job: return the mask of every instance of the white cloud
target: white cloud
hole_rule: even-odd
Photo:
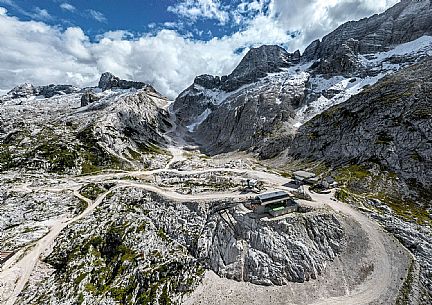
[[[132,39],[134,38],[134,34],[128,31],[122,30],[118,30],[114,31],[109,31],[102,34],[96,36],[96,39],[100,41],[101,40],[105,38],[113,40]]]
[[[46,9],[42,9],[38,7],[36,7],[34,11],[36,11],[35,12],[32,17],[35,19],[40,20],[49,20],[53,18],[48,12]]]
[[[183,0],[183,1],[173,6],[168,6],[168,11],[172,12],[195,21],[200,18],[213,19],[218,20],[220,24],[226,24],[229,19],[229,13],[223,9],[219,0]]]
[[[87,10],[87,11],[90,17],[91,17],[97,21],[103,23],[107,22],[107,20],[103,13],[100,12],[92,9]]]
[[[195,76],[206,73],[217,75],[229,74],[241,59],[249,46],[258,46],[262,44],[287,44],[291,52],[298,48],[303,48],[314,39],[327,33],[346,20],[363,17],[383,10],[395,1],[365,0],[329,0],[325,1],[311,0],[272,0],[266,14],[261,5],[265,1],[250,1],[250,5],[255,8],[258,14],[246,22],[244,29],[231,35],[206,41],[200,41],[182,36],[174,30],[162,29],[152,34],[134,35],[126,31],[112,31],[99,36],[97,42],[92,42],[80,28],[74,27],[63,30],[41,22],[29,21],[25,22],[0,12],[0,36],[2,40],[0,47],[0,89],[9,89],[20,83],[29,82],[39,85],[53,83],[68,83],[80,86],[95,85],[102,72],[110,71],[122,78],[148,82],[154,85],[156,89],[172,98],[192,83]],[[293,39],[289,33],[296,30],[301,31],[301,35]],[[241,54],[237,54],[236,50],[246,48]]]
[[[72,5],[66,2],[61,4],[60,3],[60,8],[66,11],[73,12],[77,11],[76,10],[75,6]]]
[[[12,0],[0,0],[0,4],[2,4],[10,7],[22,14],[33,19],[37,20],[41,20],[45,21],[53,19],[53,18],[46,9],[42,9],[38,7],[35,7],[32,11],[24,9],[19,5]]]
[[[3,16],[7,14],[7,9],[3,7],[0,7],[0,15],[4,15]]]
[[[270,16],[277,19],[281,27],[302,33],[291,47],[303,49],[312,41],[321,37],[330,32],[338,26],[343,23],[350,20],[355,20],[381,12],[387,8],[399,2],[399,0],[273,0],[270,5]]]

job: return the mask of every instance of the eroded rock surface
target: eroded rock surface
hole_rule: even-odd
[[[52,253],[46,260],[54,269],[42,282],[35,292],[31,285],[18,303],[41,302],[61,303],[65,301],[75,301],[84,300],[88,303],[108,304],[116,301],[137,304],[143,301],[162,304],[167,300],[177,303],[185,293],[192,291],[201,278],[207,265],[221,276],[249,282],[281,285],[290,281],[302,282],[317,277],[344,247],[344,232],[338,218],[322,212],[293,216],[289,219],[268,223],[252,219],[247,215],[234,213],[230,210],[225,210],[224,214],[215,213],[218,207],[229,202],[198,203],[170,201],[158,195],[134,188],[116,190],[90,215],[70,226],[62,233]],[[231,217],[236,223],[232,228],[224,217]]]

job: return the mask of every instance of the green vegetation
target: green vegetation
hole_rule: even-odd
[[[6,145],[2,144],[1,146],[0,144],[0,170],[8,170],[12,165],[12,154],[10,153],[8,145]]]
[[[88,127],[77,133],[75,139],[71,135],[75,134],[75,130],[60,134],[55,129],[62,130],[65,126],[58,126],[54,124],[45,127],[38,133],[36,137],[29,137],[29,131],[24,130],[14,137],[10,139],[9,143],[0,145],[0,170],[7,170],[15,168],[33,169],[37,169],[41,168],[53,173],[66,173],[81,168],[82,173],[86,174],[100,171],[104,169],[123,169],[123,163],[116,157],[105,151],[98,143],[93,134],[92,127]],[[21,146],[21,140],[28,136],[31,142]],[[9,148],[13,145],[13,149]]]
[[[169,239],[163,228],[159,228],[157,232],[157,234],[161,239],[165,241],[169,240]]]
[[[419,153],[417,152],[413,152],[415,153],[412,153],[410,157],[412,158],[410,159],[421,162],[423,159]]]
[[[133,160],[141,161],[140,160],[142,159],[142,155],[134,150],[128,147],[127,148],[127,149],[129,153]]]
[[[350,194],[344,189],[340,189],[336,191],[335,196],[336,199],[342,202],[348,202],[349,197],[350,199]]]
[[[359,165],[350,165],[352,166],[345,167],[339,170],[336,179],[339,183],[346,183],[344,184],[354,181],[352,180],[358,181],[370,176],[370,174],[367,169],[363,166]]]
[[[414,279],[413,277],[414,267],[414,262],[412,259],[410,265],[407,275],[407,276],[399,293],[398,299],[396,301],[396,305],[407,305],[411,304],[409,297],[411,292]]]
[[[88,206],[87,202],[81,199],[80,198],[76,208],[76,212],[77,214],[81,214]]]
[[[104,226],[98,233],[84,241],[75,242],[71,235],[72,248],[68,250],[67,254],[55,255],[56,259],[50,262],[60,271],[58,280],[68,284],[77,297],[75,303],[80,304],[84,302],[84,295],[91,300],[99,300],[103,298],[112,298],[117,304],[164,304],[169,305],[173,303],[172,294],[182,294],[193,289],[205,272],[204,268],[196,262],[184,260],[179,255],[177,260],[168,258],[156,249],[150,252],[142,253],[129,246],[128,242],[138,233],[143,231],[149,222],[138,220],[139,224],[135,222],[114,222]],[[85,272],[76,272],[83,268],[84,264],[89,264],[93,267]],[[168,238],[161,228],[155,234]],[[185,250],[181,247],[172,249],[173,253]],[[66,296],[59,296],[60,300]]]
[[[400,193],[396,174],[391,172],[385,172],[381,167],[379,170],[367,169],[366,166],[355,165],[352,165],[339,169],[336,179],[341,187],[341,189],[337,191],[335,195],[339,201],[358,204],[364,203],[369,199],[377,199],[389,206],[397,216],[409,221],[414,221],[419,224],[432,223],[432,222],[426,209],[411,199],[403,197]]]
[[[308,134],[308,138],[311,140],[315,140],[318,139],[319,135],[317,132],[313,132]]]
[[[169,153],[167,150],[163,149],[158,146],[154,144],[148,143],[150,144],[140,144],[139,147],[140,151],[146,154],[158,154],[169,155]]]
[[[391,144],[394,140],[394,138],[390,135],[383,131],[379,133],[376,142],[376,144],[382,144],[387,145]]]
[[[86,274],[85,273],[81,273],[75,280],[75,282],[74,280],[75,285],[79,285],[83,280],[86,276]]]
[[[90,183],[81,188],[79,191],[80,194],[85,197],[92,200],[96,200],[98,196],[102,194],[107,191],[106,189],[98,184]]]
[[[48,141],[38,146],[27,154],[27,158],[41,158],[49,161],[50,167],[50,171],[55,172],[64,172],[68,170],[76,167],[76,163],[78,158],[78,153],[74,149],[74,148],[59,142],[50,142]]]
[[[419,224],[432,224],[432,220],[430,219],[429,214],[426,209],[420,206],[416,203],[409,199],[405,200],[399,196],[386,194],[381,192],[380,193],[368,196],[368,198],[377,199],[383,202],[391,208],[395,214],[404,219],[408,221],[414,221]]]
[[[98,172],[104,169],[123,169],[123,163],[116,157],[112,155],[107,152],[99,145],[98,141],[95,137],[91,126],[85,128],[78,133],[76,137],[80,142],[79,148],[79,152],[82,160],[81,170],[82,174],[89,174],[93,173]]]
[[[427,105],[425,105],[421,108],[415,109],[411,115],[412,116],[417,119],[428,119],[432,118],[432,108]]]

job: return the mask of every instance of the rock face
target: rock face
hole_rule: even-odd
[[[90,90],[88,90],[82,95],[81,100],[81,107],[87,106],[88,105],[99,100],[100,98]]]
[[[198,116],[204,112],[210,102],[205,91],[220,92],[230,93],[245,85],[251,84],[270,73],[274,73],[282,71],[282,69],[292,66],[298,63],[300,59],[300,54],[298,51],[292,54],[278,46],[270,46],[266,45],[249,51],[234,71],[230,75],[221,77],[208,75],[202,75],[195,78],[194,84],[183,92],[176,100],[174,104],[174,110],[179,116],[180,121],[187,125],[192,122],[194,117]]]
[[[432,106],[432,85],[431,81],[432,73],[432,60],[427,60],[383,79],[373,86],[354,96],[344,103],[333,107],[312,119],[300,128],[295,138],[291,144],[290,153],[293,157],[317,160],[323,160],[334,166],[340,166],[344,164],[360,164],[366,162],[378,163],[383,168],[395,173],[421,195],[430,195],[432,176]]]
[[[298,51],[292,54],[289,53],[284,49],[278,46],[271,45],[269,46],[262,46],[258,48],[254,48],[249,51],[231,74],[221,78],[221,89],[228,92],[234,91],[244,85],[258,81],[260,78],[264,77],[269,73],[280,72],[282,68],[287,68],[300,62],[300,52]]]
[[[310,45],[305,51],[302,58],[303,61],[320,60],[319,72],[336,73],[349,73],[355,70],[353,66],[357,59],[352,55],[365,54],[387,51],[397,45],[415,40],[424,35],[432,35],[432,5],[430,0],[423,0],[417,1],[407,0],[403,0],[388,10],[384,13],[360,20],[360,21],[346,23],[322,39],[322,41],[317,40]]]
[[[221,217],[215,217],[207,224],[198,244],[200,257],[208,259],[211,269],[221,276],[240,281],[244,281],[262,285],[283,285],[289,282],[302,282],[314,279],[323,272],[325,262],[333,260],[343,247],[344,233],[341,224],[335,216],[327,214],[308,215],[304,217],[297,216],[274,222],[264,222],[251,218],[247,215],[241,214],[222,214]]]
[[[151,86],[145,83],[141,82],[137,82],[133,81],[123,80],[115,76],[109,72],[106,72],[101,75],[98,86],[103,91],[114,88],[125,89],[129,89],[133,88],[138,89],[146,89],[153,92],[156,92]]]

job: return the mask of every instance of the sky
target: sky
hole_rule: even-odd
[[[8,90],[26,81],[35,85],[58,84],[72,84],[80,87],[96,85],[101,73],[108,71],[122,78],[151,83],[159,92],[173,99],[192,83],[195,77],[202,74],[225,75],[231,72],[250,48],[266,44],[277,44],[292,52],[298,49],[302,52],[309,43],[324,36],[346,21],[355,20],[381,12],[400,1],[396,0],[176,0],[89,0],[0,0],[0,90]]]

